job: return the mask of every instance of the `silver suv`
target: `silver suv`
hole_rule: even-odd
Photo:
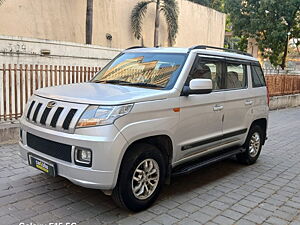
[[[148,48],[136,47],[125,50],[114,59],[89,82],[45,88],[37,90],[29,101],[25,113],[20,120],[21,125],[20,136],[20,150],[23,157],[32,166],[52,176],[63,176],[78,185],[90,188],[101,189],[106,194],[111,194],[118,204],[133,211],[140,211],[150,206],[157,198],[164,184],[170,182],[170,177],[190,173],[213,162],[234,156],[242,163],[252,164],[257,160],[266,137],[268,114],[268,96],[263,73],[258,60],[245,53],[205,46],[197,46],[190,48]]]

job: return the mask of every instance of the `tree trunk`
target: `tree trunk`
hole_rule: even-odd
[[[287,35],[286,45],[284,50],[284,54],[282,60],[282,62],[280,66],[284,71],[284,69],[286,66],[286,61],[288,49],[289,41],[289,35]]]
[[[160,0],[157,0],[156,5],[156,13],[155,22],[154,37],[154,47],[157,47],[158,45],[159,33],[160,17],[159,13],[160,15]]]
[[[168,47],[172,47],[173,45],[173,41],[169,33],[168,36]]]
[[[92,38],[93,22],[93,0],[87,0],[86,18],[86,44],[92,44]]]

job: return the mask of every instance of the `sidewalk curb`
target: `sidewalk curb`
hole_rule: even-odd
[[[4,124],[0,124],[0,144],[17,143],[19,138],[19,122],[13,122],[15,123]]]
[[[270,100],[270,110],[272,110],[288,108],[300,106],[300,94],[295,94],[293,95],[275,96],[271,97]]]

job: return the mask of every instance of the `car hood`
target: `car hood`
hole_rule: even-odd
[[[164,90],[160,90],[145,88],[141,88],[137,87],[116,85],[111,84],[91,83],[82,83],[78,84],[72,84],[52,87],[44,88],[38,90],[33,94],[46,98],[64,101],[80,103],[86,104],[109,105],[132,103],[144,101],[163,99],[168,97],[170,91]]]

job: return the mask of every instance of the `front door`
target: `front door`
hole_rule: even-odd
[[[213,85],[213,92],[208,94],[192,94],[188,96],[180,96],[180,120],[178,130],[176,134],[177,145],[179,145],[180,150],[176,155],[176,161],[178,162],[198,156],[203,153],[220,148],[222,143],[222,127],[223,107],[224,97],[223,93],[219,91],[221,83],[221,76],[223,72],[223,62],[221,58],[220,59],[204,58],[200,56],[197,56],[185,84],[188,85],[191,79],[201,78],[212,79]]]

